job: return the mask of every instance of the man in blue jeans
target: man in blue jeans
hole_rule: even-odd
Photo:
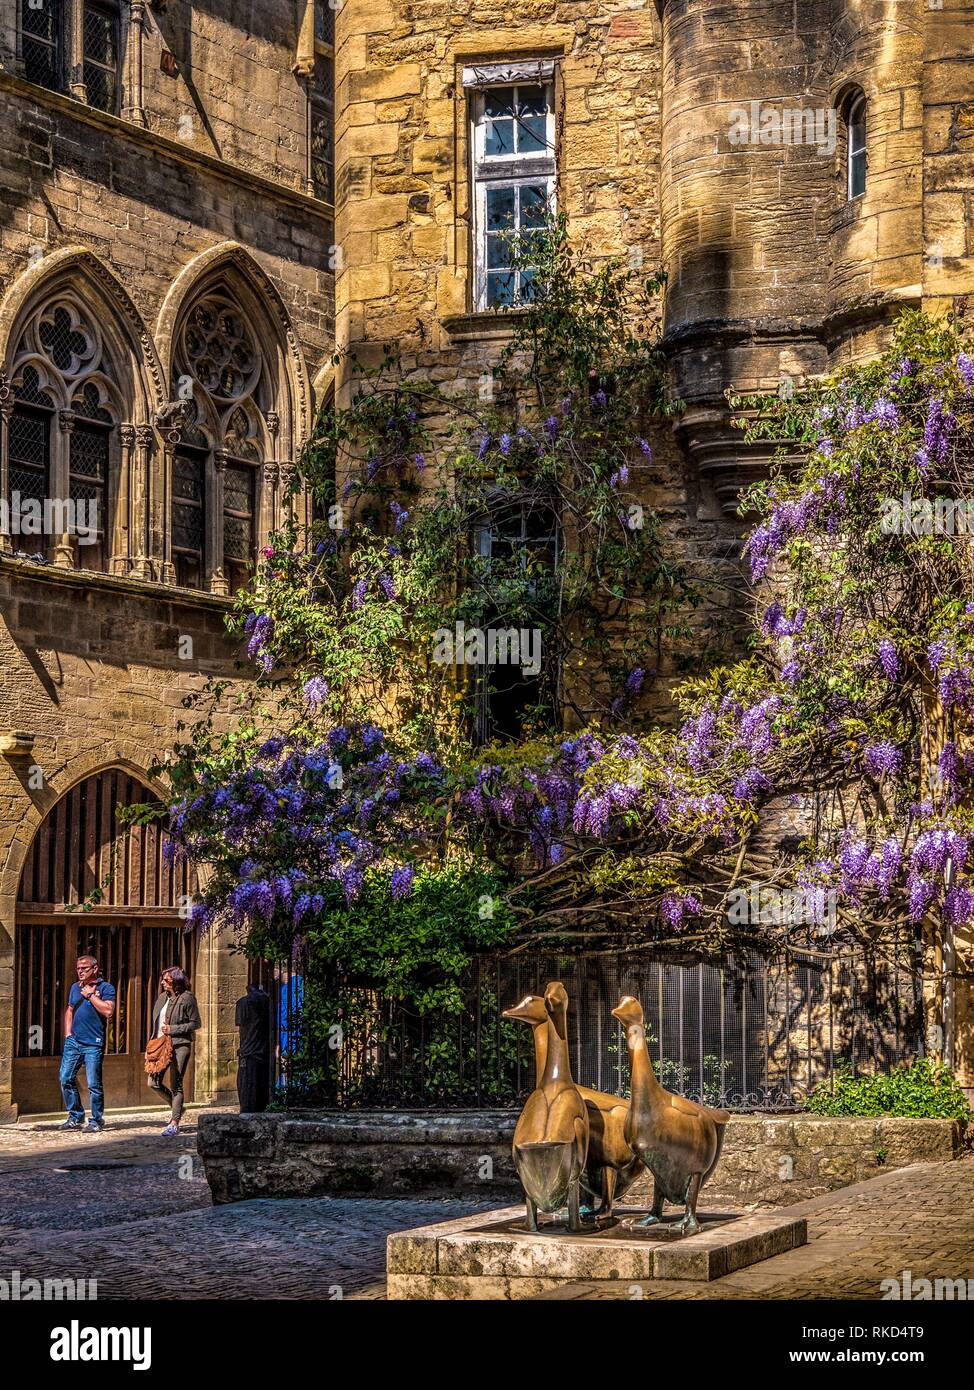
[[[68,1115],[61,1129],[97,1132],[104,1129],[102,1069],[108,1022],[115,1010],[116,989],[100,977],[97,960],[90,956],[82,956],[76,962],[78,981],[72,985],[65,1017],[65,1038],[59,1079]],[[76,1081],[77,1073],[84,1064],[91,1107],[91,1116],[87,1124]]]

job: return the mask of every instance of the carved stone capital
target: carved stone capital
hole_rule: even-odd
[[[218,474],[222,474],[226,467],[229,457],[226,451],[222,450],[214,450],[212,455],[213,467]]]
[[[58,415],[58,421],[61,431],[65,433],[71,433],[73,429],[76,419],[76,413],[71,410],[59,410]]]
[[[0,370],[0,415],[8,419],[12,415],[16,402],[14,388],[4,372]]]
[[[277,412],[271,411],[265,417],[268,430],[272,437],[276,437],[280,428],[280,417]]]
[[[126,449],[130,449],[134,447],[136,441],[137,433],[136,428],[130,424],[122,424],[119,428],[119,436],[122,447]]]
[[[140,425],[135,428],[135,435],[139,448],[149,451],[153,449],[155,442],[155,433],[151,425]]]

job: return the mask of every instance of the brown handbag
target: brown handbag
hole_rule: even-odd
[[[147,1045],[145,1055],[145,1072],[150,1075],[159,1075],[164,1072],[172,1060],[173,1054],[173,1048],[171,1038],[168,1034],[150,1039]]]

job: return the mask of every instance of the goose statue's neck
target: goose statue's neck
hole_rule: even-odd
[[[561,1030],[553,1018],[549,1018],[546,1030],[547,1053],[544,1070],[543,1085],[555,1084],[571,1080],[570,1066],[567,1037],[562,1037]]]
[[[662,1100],[663,1089],[658,1081],[649,1055],[644,1026],[634,1023],[627,1029],[627,1044],[630,1056],[631,1074],[631,1104],[633,1109],[651,1108]]]
[[[541,1086],[546,1068],[548,1048],[548,1024],[547,1019],[544,1023],[536,1024],[532,1027],[536,1072],[535,1073],[535,1086]]]

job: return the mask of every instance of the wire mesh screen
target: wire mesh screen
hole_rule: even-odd
[[[628,1061],[624,1031],[610,1011],[625,994],[642,1003],[651,1054],[660,1080],[667,1088],[703,1102],[745,1112],[796,1109],[810,1090],[845,1064],[857,1071],[882,1071],[922,1051],[919,985],[907,947],[882,954],[863,952],[823,957],[797,952],[769,961],[752,952],[723,963],[681,963],[636,953],[565,955],[539,953],[479,958],[469,976],[463,1009],[455,1015],[422,1016],[406,1002],[384,1000],[368,989],[349,990],[343,1019],[336,1100],[347,1106],[420,1107],[516,1106],[535,1085],[535,1058],[531,1026],[502,1018],[502,1011],[529,994],[543,994],[547,982],[561,979],[569,994],[569,1042],[575,1080],[605,1092],[628,1095]]]

